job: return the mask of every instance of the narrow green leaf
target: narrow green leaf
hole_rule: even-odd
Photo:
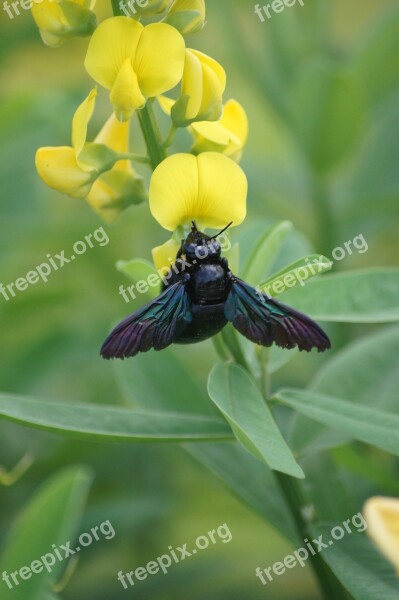
[[[1,563],[1,572],[5,571],[9,574],[23,567],[28,567],[43,556],[53,551],[52,544],[59,546],[73,540],[76,534],[87,496],[92,477],[90,472],[84,467],[75,467],[62,471],[45,483],[34,496],[16,520],[9,533]],[[51,574],[45,569],[40,573],[35,573],[26,581],[19,579],[19,586],[15,585],[8,595],[16,600],[42,600],[46,590],[50,593],[50,584],[58,579],[62,570],[66,567],[65,563],[56,563]]]
[[[284,240],[293,227],[292,223],[288,221],[283,221],[268,229],[260,238],[251,253],[243,272],[243,278],[252,285],[256,285],[261,280],[271,267],[279,251]]]
[[[399,320],[399,304],[397,299],[399,286],[399,269],[391,268],[374,268],[365,270],[353,271],[335,274],[329,274],[319,279],[311,281],[303,288],[290,289],[285,293],[284,302],[307,314],[312,318],[327,321],[363,323],[394,322]]]
[[[250,453],[264,462],[271,468],[299,478],[304,477],[302,470],[295,460],[276,424],[268,407],[254,381],[241,367],[233,364],[217,364],[210,374],[208,384],[208,392],[211,398],[230,424],[236,437]]]
[[[196,459],[226,484],[228,488],[242,500],[254,509],[261,515],[289,540],[295,544],[299,542],[295,524],[289,509],[277,483],[273,472],[265,467],[265,465],[248,453],[242,445],[234,441],[230,442],[191,444],[185,444],[184,448]]]
[[[121,260],[116,263],[117,270],[128,276],[136,285],[139,282],[145,282],[138,284],[146,291],[139,291],[134,286],[132,291],[135,296],[143,295],[152,299],[158,295],[160,290],[161,279],[153,264],[143,259],[131,259],[133,260],[125,261]]]
[[[347,434],[358,440],[378,447],[399,457],[399,416],[392,413],[361,406],[342,399],[317,393],[309,390],[283,389],[276,394],[275,398],[303,414],[336,430]]]
[[[288,289],[296,287],[298,285],[304,286],[309,279],[318,275],[331,269],[333,264],[331,260],[321,255],[309,255],[292,263],[267,279],[258,286],[266,295],[274,297],[282,293]]]
[[[360,339],[336,354],[323,366],[310,385],[311,389],[317,392],[342,398],[350,398],[352,402],[376,408],[380,408],[399,414],[399,408],[397,400],[397,392],[399,385],[399,371],[397,367],[397,357],[399,353],[399,326],[380,330]],[[302,453],[314,452],[339,445],[346,442],[351,438],[345,434],[335,432],[299,414],[292,429],[290,440],[294,448]]]
[[[336,540],[327,548],[322,550],[320,555],[355,600],[397,600],[399,596],[399,580],[395,574],[393,569],[377,551],[369,540],[363,535],[355,532],[355,528],[351,526],[352,534],[347,533],[341,540]],[[322,533],[323,541],[327,542],[332,539],[331,532],[332,528],[340,524],[332,523],[327,526],[313,528],[315,539]]]
[[[82,438],[106,441],[174,442],[204,440],[232,439],[232,433],[225,421],[219,418],[184,414],[137,410],[131,410],[123,408],[99,405],[84,405],[37,400],[29,397],[21,397],[2,394],[0,398],[0,416],[19,423],[44,430],[57,432],[67,435],[76,435]]]

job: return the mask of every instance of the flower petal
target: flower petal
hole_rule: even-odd
[[[141,90],[146,97],[154,97],[171,89],[181,81],[184,66],[185,44],[184,39],[178,31],[169,25],[162,23],[154,23],[145,27],[141,35],[138,45],[133,64],[135,72],[136,72]]]
[[[81,152],[86,141],[88,124],[93,114],[97,93],[96,87],[94,88],[80,105],[74,115],[72,123],[72,145],[75,151],[77,158]]]
[[[130,125],[129,121],[121,122],[112,114],[96,137],[93,143],[103,144],[115,151],[119,153],[129,153],[129,147]],[[133,173],[135,172],[129,159],[117,161],[112,169]]]
[[[90,76],[105,88],[111,89],[114,84],[119,72],[128,57],[134,59],[137,47],[144,27],[136,21],[127,17],[120,16],[107,19],[100,24],[91,38],[88,48],[85,60],[85,67]]]
[[[240,103],[233,99],[230,99],[225,103],[222,117],[220,120],[221,124],[233,133],[241,142],[243,146],[246,143],[248,135],[248,119],[245,111]]]
[[[74,149],[70,147],[44,147],[37,150],[36,157],[36,167],[40,176],[48,186],[58,191],[80,199],[86,197],[90,189],[95,171],[89,173],[79,168]]]
[[[185,111],[185,118],[188,120],[194,119],[198,114],[201,105],[203,90],[203,75],[201,62],[192,50],[187,49],[185,55],[185,61],[184,72],[182,82],[182,86],[181,95],[189,97]]]
[[[110,93],[110,99],[113,105],[118,120],[125,121],[129,119],[136,109],[142,108],[145,104],[145,98],[141,92],[138,82],[137,76],[132,66],[131,58],[127,58],[119,71]]]
[[[206,152],[196,157],[189,154],[175,154],[163,161],[156,169],[151,178],[149,194],[150,209],[154,217],[164,228],[173,231],[180,225],[186,225],[193,220],[197,221],[199,226],[216,228],[225,226],[228,222],[233,221],[233,225],[238,225],[244,220],[246,213],[247,180],[241,168],[230,159],[220,154],[213,152]]]
[[[161,274],[163,270],[169,269],[171,265],[175,262],[177,253],[180,247],[180,242],[174,237],[173,237],[163,244],[152,249],[152,255],[154,264],[157,270],[161,272]]]
[[[374,497],[367,500],[364,506],[363,513],[368,526],[367,532],[372,539],[382,552],[395,566],[399,574],[399,498],[378,497]]]

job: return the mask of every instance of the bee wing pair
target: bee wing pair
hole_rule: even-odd
[[[232,277],[230,291],[224,307],[225,316],[239,332],[251,341],[262,346],[270,346],[274,343],[283,348],[293,348],[297,346],[299,350],[310,351],[314,347],[321,351],[330,348],[330,341],[321,328],[311,319],[256,290],[237,277]],[[168,287],[157,298],[134,313],[118,325],[110,334],[101,348],[101,355],[105,358],[126,358],[151,349],[160,350],[170,345],[192,320],[191,301],[186,290],[186,281],[182,280]]]

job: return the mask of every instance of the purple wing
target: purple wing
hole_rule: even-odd
[[[192,320],[191,311],[191,302],[186,290],[185,284],[182,280],[170,286],[155,299],[122,321],[108,336],[101,349],[101,354],[104,359],[118,358],[122,359],[133,356],[140,352],[145,352],[152,348],[156,350],[162,350],[173,342],[175,336],[182,332]]]
[[[230,293],[225,304],[225,316],[240,333],[256,344],[270,346],[274,343],[283,348],[292,348],[297,347],[301,351],[309,351],[315,347],[320,353],[331,347],[330,340],[321,328],[311,319],[299,312],[275,300],[256,290],[238,278],[233,277]]]

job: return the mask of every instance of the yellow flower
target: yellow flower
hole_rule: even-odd
[[[242,106],[236,101],[231,98],[224,106],[223,114],[220,120],[213,122],[204,121],[193,123],[189,128],[194,137],[194,144],[191,151],[197,154],[206,151],[214,151],[222,153],[231,158],[237,162],[241,159],[242,151],[247,139],[248,133],[248,120],[245,112]]]
[[[205,21],[205,13],[206,9],[205,4],[205,0],[174,0],[166,18],[166,22],[178,29],[183,35],[199,31],[203,28]]]
[[[152,255],[154,264],[157,270],[163,275],[162,271],[169,268],[171,264],[175,262],[177,253],[180,247],[181,242],[175,237],[173,237],[163,244],[152,249]]]
[[[182,36],[177,30],[165,23],[156,23],[145,26],[129,17],[113,17],[102,22],[94,33],[90,41],[85,61],[85,67],[91,77],[104,87],[110,90],[110,96],[117,118],[121,121],[127,120],[135,110],[144,107],[147,98],[154,97],[171,89],[180,81],[183,73],[185,44]]]
[[[219,119],[223,111],[222,98],[226,83],[226,73],[220,64],[208,56],[196,50],[186,49],[184,68],[180,98],[175,102],[167,98],[159,98],[160,103],[165,112],[169,112],[176,127],[185,127],[196,121],[213,121]]]
[[[87,197],[87,201],[91,208],[96,212],[108,223],[112,223],[116,221],[124,209],[133,204],[138,204],[148,199],[143,179],[134,170],[130,160],[126,159],[117,161],[111,170],[101,175],[94,183]],[[130,125],[128,121],[120,123],[113,113],[96,138],[94,143],[103,144],[121,154],[129,152],[129,135]]]
[[[116,161],[120,158],[120,154],[100,143],[86,143],[87,127],[93,113],[97,91],[93,89],[75,112],[72,124],[72,147],[67,146],[59,147],[45,147],[39,148],[36,154],[36,167],[40,176],[49,187],[73,197],[85,198],[89,192],[93,183],[100,174],[112,168]]]
[[[366,501],[363,511],[364,516],[368,526],[368,534],[381,551],[386,557],[396,568],[399,575],[399,499],[386,497],[372,497]]]
[[[246,211],[247,179],[241,168],[232,160],[220,154],[212,152],[206,152],[196,156],[189,154],[175,154],[165,159],[155,170],[151,178],[149,193],[150,209],[154,217],[165,229],[173,231],[182,226],[190,226],[191,221],[195,220],[198,228],[221,228],[232,220],[234,225],[238,225],[245,219]]]
[[[92,10],[95,4],[95,0],[42,0],[39,2],[33,2],[31,10],[33,18],[39,29],[43,42],[52,47],[58,47],[74,36],[87,36],[92,34],[96,27],[96,18]]]

